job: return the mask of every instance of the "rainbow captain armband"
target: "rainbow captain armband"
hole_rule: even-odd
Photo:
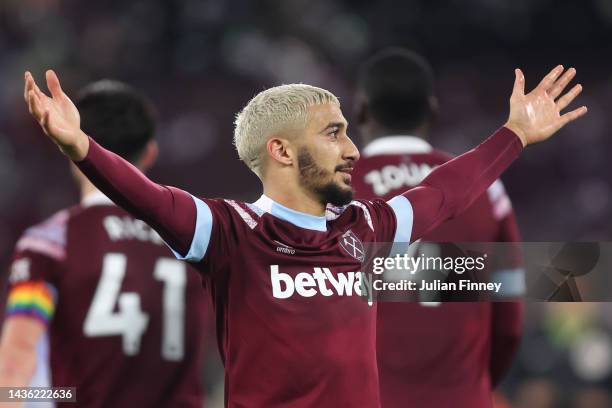
[[[28,316],[39,320],[47,326],[54,314],[56,302],[56,289],[48,283],[43,281],[28,281],[19,283],[11,288],[9,294],[6,312],[7,316]]]

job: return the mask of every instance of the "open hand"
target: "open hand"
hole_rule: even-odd
[[[576,73],[575,69],[571,68],[564,72],[563,66],[559,65],[543,78],[536,88],[529,93],[525,95],[525,77],[520,69],[515,69],[515,80],[513,92],[510,98],[510,112],[508,120],[505,126],[516,133],[521,140],[524,146],[546,140],[568,123],[577,119],[587,113],[587,108],[584,106],[564,114],[560,114],[575,98],[582,91],[582,87],[579,83],[569,91],[561,96],[564,90]]]
[[[58,78],[53,71],[49,69],[46,73],[47,86],[52,96],[48,96],[40,90],[30,72],[25,72],[24,98],[32,115],[40,125],[47,136],[59,147],[62,152],[75,161],[80,161],[86,157],[89,145],[89,138],[80,130],[80,116],[76,107],[62,89]]]

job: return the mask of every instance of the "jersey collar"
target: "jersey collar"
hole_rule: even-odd
[[[366,157],[380,155],[415,154],[420,154],[432,152],[432,146],[424,140],[415,136],[399,135],[392,135],[390,136],[382,137],[375,140],[368,144],[362,151],[363,156]]]
[[[101,192],[97,190],[90,193],[83,197],[81,201],[81,206],[85,207],[89,207],[99,205],[114,205],[111,199],[110,199]]]
[[[276,202],[264,194],[253,204],[255,206],[261,210],[268,213],[278,218],[291,223],[301,228],[324,232],[327,231],[327,221],[325,216],[317,216],[297,211],[284,206]]]

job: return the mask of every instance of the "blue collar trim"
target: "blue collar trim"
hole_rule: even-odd
[[[266,212],[278,218],[291,223],[301,228],[324,232],[327,231],[327,220],[325,216],[316,216],[291,209],[276,202],[265,195],[262,195],[253,205]]]

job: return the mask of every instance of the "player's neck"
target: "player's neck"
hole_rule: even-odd
[[[427,140],[429,132],[429,124],[424,124],[416,128],[397,129],[393,129],[376,124],[371,124],[366,132],[364,132],[363,141],[365,145],[366,145],[379,138],[395,135],[398,136],[412,136]]]
[[[285,207],[300,212],[316,216],[321,216],[325,215],[326,206],[323,204],[316,198],[299,188],[292,188],[287,185],[275,185],[273,186],[264,184],[264,194],[271,199]]]
[[[80,195],[81,201],[85,199],[85,197],[86,197],[99,191],[89,180],[85,179],[80,182]]]

